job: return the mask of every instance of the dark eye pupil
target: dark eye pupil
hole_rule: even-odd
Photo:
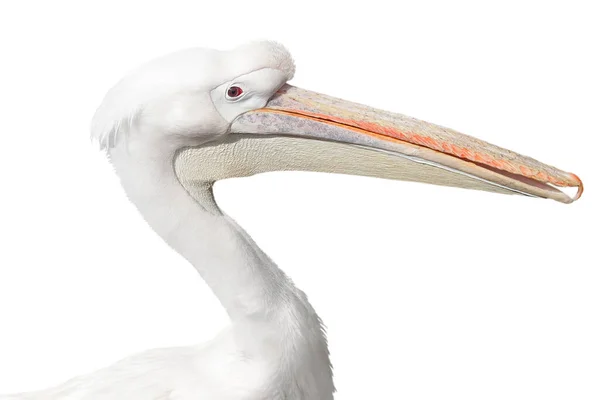
[[[234,86],[233,86],[229,88],[227,93],[229,97],[239,97],[242,93],[242,89],[238,87]]]

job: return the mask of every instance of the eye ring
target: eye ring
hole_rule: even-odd
[[[235,99],[240,97],[243,93],[243,90],[238,86],[230,86],[227,91],[227,98],[231,99]]]

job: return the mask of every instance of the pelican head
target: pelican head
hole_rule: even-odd
[[[584,186],[578,177],[527,157],[443,127],[398,114],[379,110],[295,87],[285,83],[293,78],[295,68],[291,56],[283,46],[273,42],[256,42],[227,51],[188,49],[153,60],[124,78],[109,92],[93,120],[92,135],[106,149],[129,143],[162,149],[173,160],[180,182],[185,185],[276,170],[304,170],[365,175],[553,199],[567,204],[580,197]],[[572,197],[558,188],[577,187],[577,193]]]

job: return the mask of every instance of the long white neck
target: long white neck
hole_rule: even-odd
[[[137,207],[149,225],[175,250],[195,267],[226,309],[233,323],[234,330],[238,331],[236,345],[245,353],[260,355],[265,352],[273,353],[274,345],[287,374],[294,374],[293,360],[300,360],[306,365],[297,368],[311,369],[320,376],[310,378],[321,380],[320,386],[329,386],[333,389],[327,345],[319,318],[307,301],[306,297],[233,220],[221,212],[214,201],[211,182],[200,182],[193,196],[180,184],[173,166],[173,158],[176,150],[141,142],[114,148],[108,153],[129,198]],[[263,338],[267,330],[273,336],[268,340],[256,339]]]

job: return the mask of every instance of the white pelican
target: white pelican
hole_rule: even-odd
[[[106,151],[130,200],[135,204],[151,228],[198,270],[228,312],[232,325],[206,345],[153,350],[125,359],[110,367],[44,391],[6,396],[1,399],[186,400],[333,399],[334,387],[326,339],[321,322],[305,296],[234,221],[221,211],[213,198],[212,187],[216,180],[276,170],[307,170],[373,176],[553,199],[567,204],[577,199],[584,189],[580,180],[574,175],[460,133],[416,119],[355,104],[287,85],[294,73],[294,64],[289,54],[281,45],[271,42],[256,42],[226,52],[194,48],[153,60],[126,76],[108,92],[92,121],[92,136]],[[571,198],[557,187],[578,187],[577,194]]]

